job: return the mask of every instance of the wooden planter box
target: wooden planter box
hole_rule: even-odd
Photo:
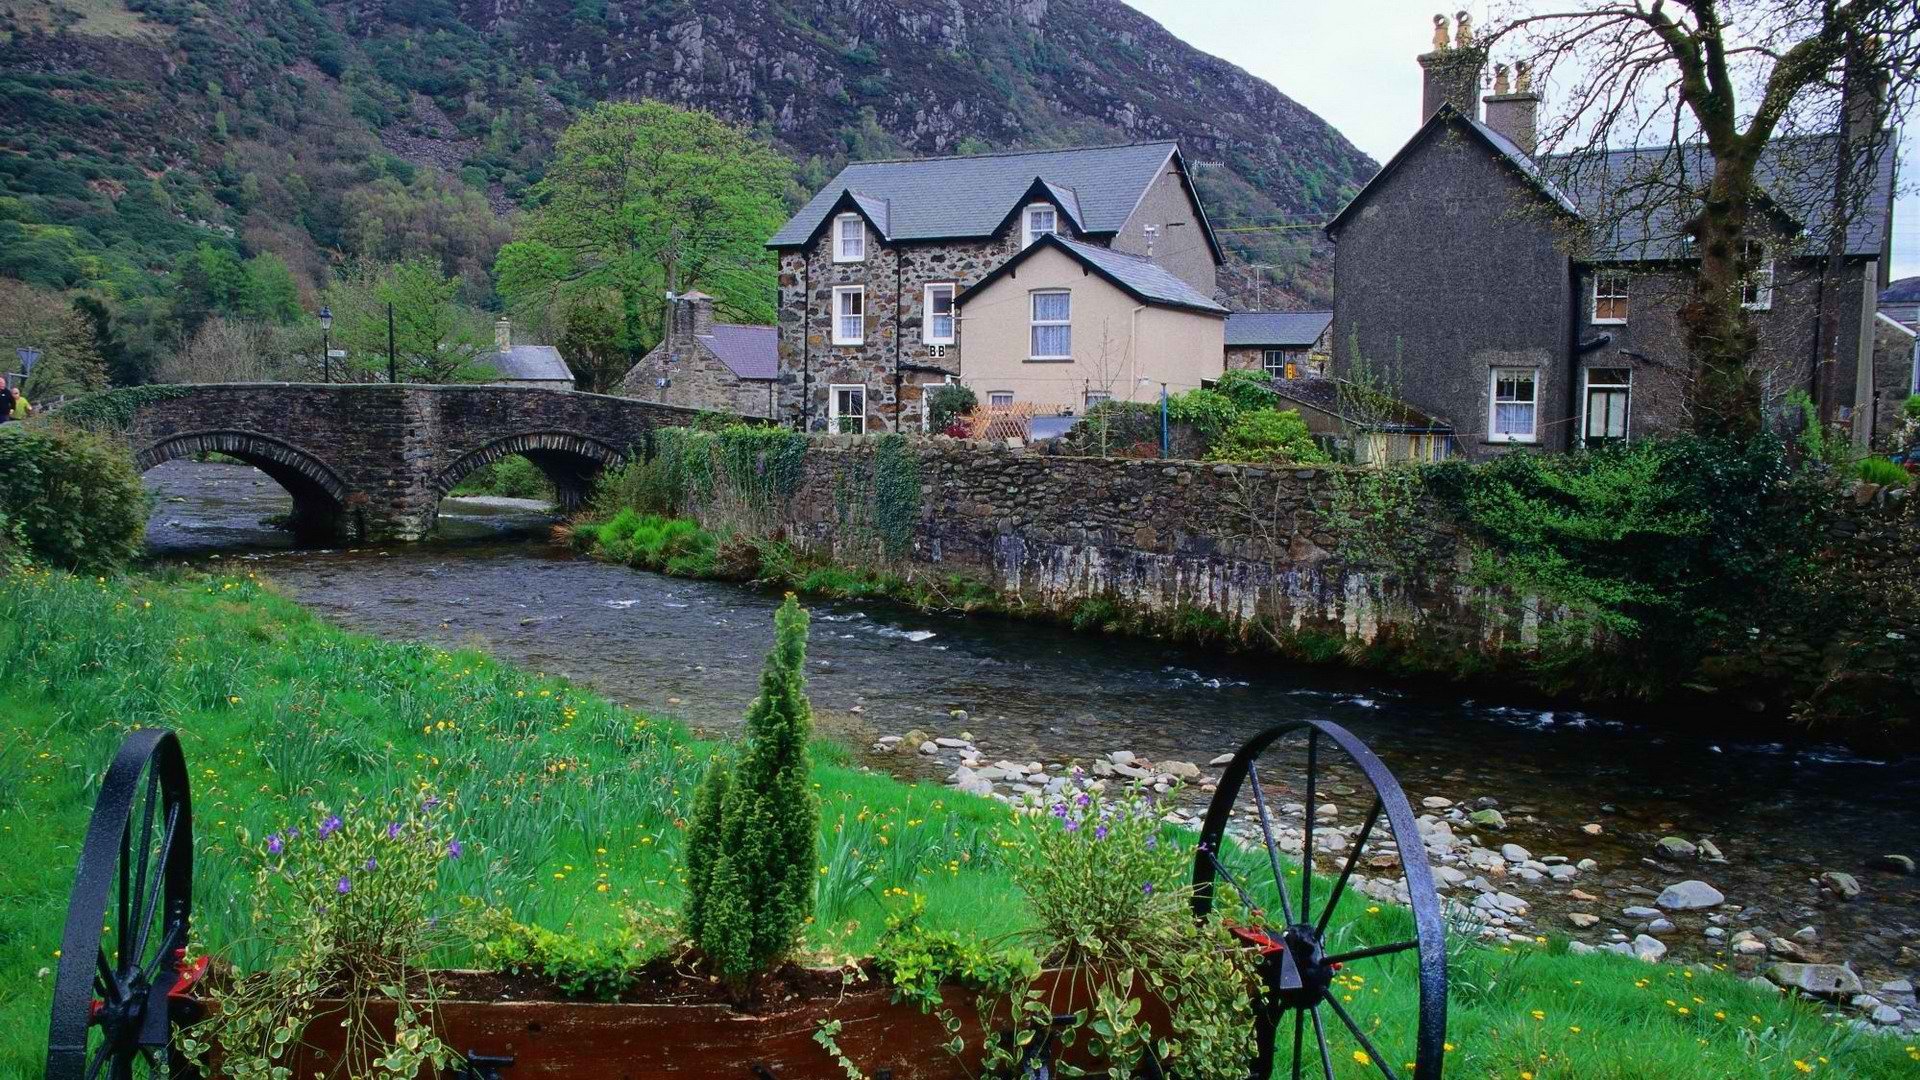
[[[747,1014],[716,1001],[682,1000],[594,1002],[499,997],[499,980],[479,973],[449,972],[443,976],[433,1021],[442,1041],[462,1053],[514,1060],[498,1072],[501,1079],[650,1080],[657,1078],[709,1077],[715,1080],[846,1080],[845,1071],[814,1037],[823,1022],[840,1022],[835,1044],[872,1080],[962,1080],[979,1075],[981,1034],[975,992],[958,986],[944,993],[945,1008],[962,1021],[968,1051],[958,1059],[944,1048],[953,1037],[936,1016],[908,1003],[892,1003],[890,987],[867,982],[838,993],[838,972],[823,993],[792,998]],[[338,1019],[323,1013],[307,1026],[304,1045],[293,1060],[296,1076],[327,1075],[342,1049]],[[1056,1014],[1089,1007],[1084,983],[1067,972],[1047,972],[1037,983],[1049,992]],[[369,1022],[390,1031],[394,1008],[377,1002],[369,1007]],[[1145,1011],[1155,1022],[1164,1018],[1165,1009],[1150,1001]],[[453,1070],[447,1079],[469,1075]]]

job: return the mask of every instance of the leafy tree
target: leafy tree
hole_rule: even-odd
[[[23,390],[30,399],[37,401],[105,389],[107,384],[106,366],[91,322],[61,294],[0,277],[0,363],[5,371],[18,371],[16,350],[24,346],[40,349],[40,357]]]
[[[775,642],[763,672],[760,692],[746,712],[744,745],[735,754],[716,757],[696,797],[695,819],[690,825],[687,851],[689,936],[738,998],[754,975],[770,970],[788,955],[813,907],[819,808],[809,786],[808,743],[812,722],[804,675],[808,616],[791,593],[775,615]]]
[[[1298,411],[1263,409],[1240,414],[1213,444],[1207,455],[1208,459],[1250,462],[1282,462],[1315,463],[1328,461],[1328,457],[1315,442]]]
[[[385,378],[388,370],[388,311],[392,312],[393,341],[398,377],[403,382],[439,383],[481,381],[493,373],[480,357],[493,349],[492,336],[483,315],[458,303],[459,280],[444,275],[433,260],[421,257],[390,265],[359,265],[328,291],[326,300],[334,315],[333,340],[348,353],[346,364],[368,382]]]
[[[698,289],[716,297],[719,312],[738,321],[764,323],[772,321],[775,260],[763,244],[784,218],[782,198],[792,166],[782,155],[708,113],[645,101],[599,104],[563,133],[545,178],[534,188],[534,206],[522,217],[515,241],[503,248],[494,266],[498,290],[522,319],[558,311],[551,321],[562,324],[583,295],[617,298],[618,344],[634,359],[660,339],[665,321],[665,293]]]
[[[250,258],[244,266],[245,280],[239,303],[239,314],[280,324],[291,323],[302,316],[299,288],[290,269],[281,257],[269,252],[263,252]]]

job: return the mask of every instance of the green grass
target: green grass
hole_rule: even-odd
[[[196,819],[196,928],[202,943],[248,966],[262,955],[244,931],[249,839],[311,817],[311,806],[428,784],[449,795],[468,855],[449,867],[442,889],[504,907],[519,921],[593,940],[613,931],[630,905],[679,903],[680,814],[709,749],[669,718],[642,715],[556,679],[516,670],[478,654],[376,640],[333,629],[248,576],[93,579],[35,573],[0,590],[0,814],[0,1077],[39,1074],[53,963],[76,858],[100,770],[130,726],[164,724],[180,732],[193,776]],[[1609,957],[1570,957],[1557,940],[1531,949],[1458,948],[1454,966],[1449,1076],[1642,1080],[1646,1077],[1797,1077],[1796,1058],[1823,1077],[1914,1076],[1920,1054],[1898,1041],[1854,1036],[1807,1009],[1724,976]],[[1002,862],[1004,807],[857,769],[841,748],[815,746],[815,778],[823,801],[820,906],[806,939],[811,956],[827,962],[869,953],[889,914],[924,896],[929,926],[1002,941],[1024,927],[1024,899]],[[1390,1040],[1411,1022],[1411,963],[1394,958],[1353,964],[1342,989]],[[1349,897],[1336,921],[1348,943],[1374,943],[1406,936],[1407,913]],[[1340,1077],[1372,1075],[1351,1059],[1353,1044],[1337,1038]],[[471,949],[453,948],[443,962],[470,962]]]

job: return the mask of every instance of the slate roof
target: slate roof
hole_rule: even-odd
[[[1595,261],[1651,261],[1692,257],[1682,226],[1692,204],[1686,194],[1703,186],[1711,174],[1711,160],[1704,145],[1688,144],[1678,147],[1654,146],[1552,156],[1542,159],[1543,167],[1569,189],[1589,220],[1605,221],[1607,233],[1591,238],[1587,257]],[[1802,233],[1799,239],[1807,252],[1825,252],[1836,170],[1841,165],[1837,133],[1776,138],[1764,151],[1757,166],[1756,186],[1773,208]],[[1846,224],[1845,254],[1870,258],[1880,253],[1889,230],[1895,147],[1889,138],[1869,167],[1868,177]]]
[[[1316,343],[1332,321],[1332,311],[1307,311],[1303,312],[1236,312],[1228,315],[1225,326],[1225,342],[1226,346],[1308,347]]]
[[[1229,310],[1186,282],[1145,257],[1119,252],[1103,246],[1068,239],[1056,234],[1041,237],[956,297],[956,304],[963,304],[1044,248],[1057,248],[1140,302],[1159,306],[1226,315]]]
[[[778,378],[777,331],[775,327],[715,323],[712,334],[699,336],[698,340],[706,345],[738,378],[752,380],[770,380]]]
[[[1908,303],[1920,303],[1920,276],[1913,276],[1892,281],[1888,287],[1879,294],[1878,299],[1879,304]]]
[[[492,367],[496,373],[496,381],[574,381],[575,377],[555,347],[544,345],[516,345],[503,352],[480,355],[479,361]]]
[[[1330,235],[1334,234],[1345,220],[1398,170],[1419,146],[1445,129],[1454,128],[1466,133],[1506,161],[1560,210],[1577,219],[1581,216],[1579,208],[1566,192],[1546,175],[1538,164],[1515,144],[1490,127],[1460,112],[1450,104],[1443,104],[1400,149],[1327,224],[1325,231]]]
[[[1341,388],[1346,381],[1324,375],[1291,380],[1273,379],[1268,386],[1278,397],[1343,420],[1350,420],[1341,402]],[[1417,408],[1402,401],[1395,401],[1381,410],[1393,414],[1392,419],[1376,419],[1372,425],[1374,430],[1399,433],[1452,432],[1452,425],[1435,419]]]
[[[809,244],[843,200],[851,200],[887,242],[987,237],[998,231],[1038,182],[1081,233],[1104,235],[1118,232],[1170,160],[1184,170],[1176,142],[1160,141],[1121,145],[853,163],[847,166],[767,241],[770,248],[795,247]],[[1217,259],[1223,256],[1203,212],[1200,221]]]

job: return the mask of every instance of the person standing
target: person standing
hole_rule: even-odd
[[[8,390],[11,398],[10,407],[10,418],[17,421],[24,421],[30,416],[30,403],[23,393],[16,387]]]

